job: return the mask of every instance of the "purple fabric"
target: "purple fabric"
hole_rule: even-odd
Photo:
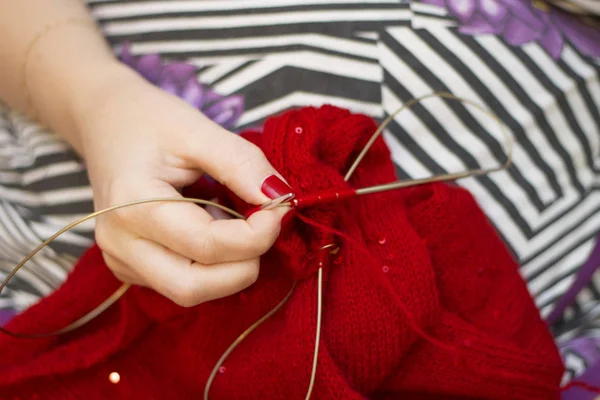
[[[15,314],[15,311],[14,311],[10,309],[3,309],[1,310],[0,311],[0,326],[2,326],[6,324]]]
[[[547,322],[551,325],[557,321],[559,317],[563,314],[566,308],[571,305],[580,291],[589,284],[595,272],[600,264],[600,237],[598,235],[595,246],[590,256],[583,266],[578,272],[572,285],[556,304],[554,308],[548,317]]]
[[[575,338],[562,346],[562,350],[569,350],[584,358],[588,366],[585,372],[574,380],[577,382],[583,383],[591,387],[600,388],[600,339],[589,337]],[[564,312],[567,307],[573,303],[578,293],[591,282],[593,275],[600,265],[600,234],[596,239],[596,244],[589,257],[577,274],[575,280],[571,286],[556,304],[554,308],[548,317],[546,321],[550,324],[554,324]],[[586,388],[574,386],[562,392],[561,400],[594,400],[598,398],[599,394]]]
[[[562,400],[596,400],[600,394],[592,391],[585,388],[573,386],[567,390],[563,391],[561,397]],[[589,367],[583,375],[576,379],[576,381],[581,382],[593,387],[600,387],[600,362],[597,362]]]
[[[198,82],[196,75],[196,66],[180,62],[164,63],[159,55],[151,54],[135,57],[131,52],[130,45],[124,44],[121,50],[120,57],[122,62],[135,70],[147,80],[165,91],[182,99],[205,114],[210,119],[227,129],[232,129],[236,124],[244,110],[244,98],[238,95],[222,96]]]
[[[495,34],[503,37],[504,41],[513,46],[520,46],[527,43],[536,42],[547,51],[549,55],[555,59],[559,58],[563,50],[565,41],[569,42],[582,54],[591,57],[600,57],[600,28],[592,26],[586,21],[578,17],[554,8],[539,0],[422,0],[423,2],[447,8],[449,14],[458,19],[459,31],[464,34],[473,35]]]
[[[591,364],[596,361],[600,361],[600,338],[592,337],[581,337],[568,341],[564,346],[560,346],[562,351],[569,351],[577,353],[575,354],[585,355],[587,364]]]
[[[600,338],[591,336],[581,336],[561,344],[561,352],[564,358],[571,356],[578,357],[583,363],[584,371],[574,371],[576,380],[581,380],[580,375],[584,373],[586,366],[589,368],[598,368],[596,364],[600,364]]]

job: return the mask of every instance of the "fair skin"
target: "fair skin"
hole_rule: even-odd
[[[0,24],[0,98],[14,108],[34,114],[39,121],[61,135],[85,160],[93,190],[95,208],[99,209],[132,200],[160,197],[180,197],[179,189],[196,181],[205,171],[250,204],[260,204],[270,200],[260,189],[265,178],[277,173],[258,148],[215,124],[185,102],[153,86],[116,60],[100,33],[79,22],[62,25],[45,32],[26,55],[35,36],[51,24],[71,18],[93,22],[81,0],[3,0]],[[258,276],[259,257],[269,249],[277,237],[285,210],[258,211],[246,221],[234,219],[215,219],[202,208],[190,203],[153,203],[126,208],[100,217],[96,224],[96,238],[109,267],[121,281],[151,287],[181,306],[191,306],[235,293],[252,284]],[[28,90],[22,89],[25,77]]]

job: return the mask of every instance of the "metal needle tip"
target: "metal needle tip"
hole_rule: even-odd
[[[277,207],[281,204],[290,200],[294,197],[294,193],[289,193],[277,198],[269,201],[261,205],[260,209],[263,210],[269,210]]]

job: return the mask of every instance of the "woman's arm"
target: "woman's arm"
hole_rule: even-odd
[[[217,125],[184,101],[154,86],[114,58],[80,0],[0,0],[0,97],[13,107],[29,112],[64,137],[85,159],[97,210],[136,199],[163,197],[180,197],[180,189],[194,182],[205,172],[226,185],[249,204],[261,204],[271,197],[285,194],[292,190],[277,177],[277,172],[257,147]],[[216,220],[202,208],[188,203],[155,203],[121,210],[98,218],[95,231],[97,241],[111,270],[121,281],[151,287],[184,307],[235,293],[249,285],[258,278],[259,258],[275,242],[285,209],[258,212],[246,220]]]
[[[86,99],[94,96],[108,82],[131,73],[117,62],[82,0],[2,0],[0,16],[0,97],[12,107],[34,115],[39,121],[59,132],[72,146],[81,152],[81,143],[75,128],[74,117],[86,104]]]

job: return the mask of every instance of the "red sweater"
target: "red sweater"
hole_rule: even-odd
[[[313,399],[528,399],[557,400],[563,367],[556,347],[519,274],[518,267],[469,193],[457,187],[438,184],[360,197],[334,205],[316,206],[301,212],[310,219],[345,233],[352,241],[335,236],[340,250],[324,273],[322,334]],[[134,286],[117,304],[83,328],[58,338],[27,340],[0,336],[0,399],[199,399],[215,362],[238,335],[277,304],[297,279],[297,288],[285,306],[245,339],[225,361],[210,390],[210,399],[304,399],[310,378],[316,323],[316,263],[310,255],[331,235],[291,214],[274,248],[261,260],[261,276],[256,284],[235,296],[184,309],[151,291]],[[342,176],[376,127],[371,119],[332,107],[296,110],[268,120],[262,133],[248,132],[244,136],[261,147],[272,163],[299,193],[346,187]],[[119,286],[105,264],[96,246],[85,254],[65,283],[59,290],[11,322],[7,328],[17,332],[45,332],[65,326],[97,305]],[[362,187],[395,180],[394,166],[383,140],[378,140],[350,180],[351,187]],[[242,208],[229,193],[222,193],[222,201]],[[108,380],[110,372],[119,372],[121,379],[117,385]]]

